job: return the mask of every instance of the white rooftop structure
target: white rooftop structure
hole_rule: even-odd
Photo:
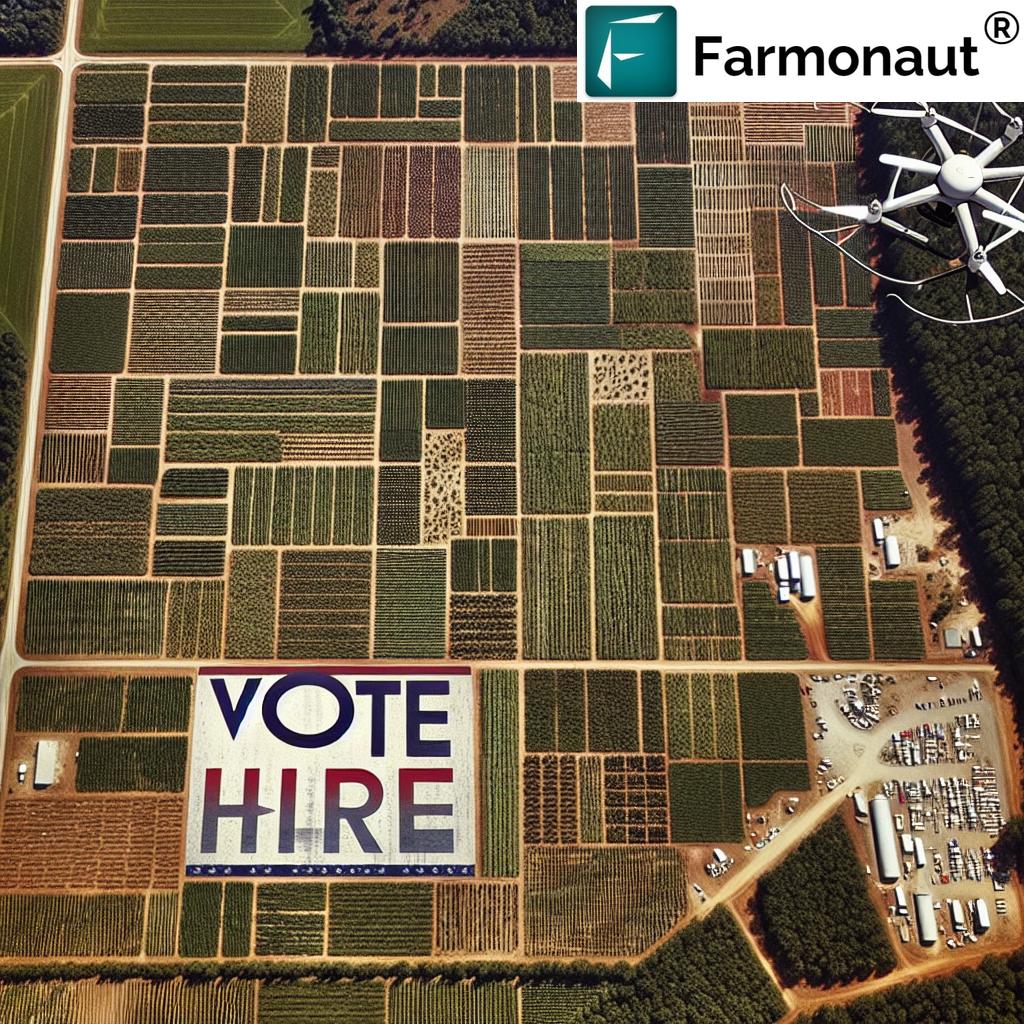
[[[787,554],[789,577],[794,584],[794,589],[798,589],[801,583],[801,560],[799,552],[790,550]]]
[[[933,945],[938,939],[937,923],[930,893],[918,892],[913,895],[914,907],[920,941],[922,945]]]
[[[58,747],[58,740],[39,740],[36,745],[35,769],[34,773],[33,784],[36,788],[44,788],[52,785],[55,781]]]
[[[885,536],[883,548],[884,558],[886,568],[898,568],[901,564],[901,556],[898,541],[896,537],[892,535]]]
[[[813,558],[808,554],[801,554],[799,559],[800,563],[801,593],[802,599],[806,601],[815,598],[817,592]]]
[[[983,898],[978,898],[974,903],[974,915],[975,931],[979,933],[983,933],[987,931],[991,925],[989,913],[987,905]]]
[[[879,794],[870,801],[869,810],[880,879],[884,882],[895,882],[900,878],[901,873],[890,802],[886,796]]]
[[[885,535],[884,526],[881,518],[875,517],[872,521],[872,534],[875,544],[880,545],[882,544]]]

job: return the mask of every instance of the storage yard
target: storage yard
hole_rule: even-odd
[[[999,701],[987,681],[966,673],[896,676],[892,684],[882,678],[880,704],[899,710],[894,716],[884,715],[878,729],[858,738],[847,720],[827,731],[816,744],[837,766],[857,762],[856,784],[852,792],[856,820],[862,824],[871,878],[878,886],[899,939],[936,952],[981,942],[1001,942],[1020,931],[1018,890],[992,864],[991,847],[1007,815],[1005,795],[1010,782],[1004,764]],[[813,692],[820,701],[832,686],[846,686],[846,679],[815,683]],[[824,709],[832,717],[839,708]]]

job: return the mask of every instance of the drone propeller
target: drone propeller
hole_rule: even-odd
[[[971,265],[975,272],[981,275],[992,287],[998,295],[1002,296],[1007,294],[1007,287],[992,265],[984,258],[985,254],[983,249],[981,252],[982,259],[978,260],[972,260]]]
[[[940,166],[931,162],[893,154],[884,153],[879,158],[880,163],[913,173],[934,176],[940,172]]]
[[[837,206],[824,206],[820,207],[821,211],[854,220],[860,223],[869,223],[868,219],[871,213],[871,208],[867,205],[839,205]]]

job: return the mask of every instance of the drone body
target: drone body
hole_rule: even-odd
[[[1024,122],[1018,117],[1011,117],[995,103],[996,110],[1008,120],[999,139],[988,138],[921,103],[920,109],[882,108],[873,104],[861,108],[868,114],[917,119],[934,153],[936,162],[884,152],[878,161],[895,169],[886,197],[861,205],[823,206],[793,192],[785,183],[780,190],[787,210],[808,230],[840,250],[849,259],[884,280],[920,289],[932,281],[963,271],[984,281],[998,295],[1017,305],[984,320],[1001,319],[1024,311],[1024,299],[1008,288],[988,257],[992,251],[1024,230],[1024,214],[1012,204],[1024,181],[1024,166],[992,166],[993,162],[1024,135]],[[956,266],[918,280],[904,280],[887,276],[850,253],[845,246],[864,225],[875,225],[927,249],[931,238],[893,216],[901,212],[934,206],[948,206],[963,246]],[[946,125],[983,141],[985,146],[975,154],[956,152],[941,126]],[[832,214],[848,222],[836,229],[819,229],[800,217],[797,202],[812,210]],[[895,296],[902,303],[923,316],[956,324],[979,323],[966,290],[966,318],[957,321],[934,316]],[[924,178],[925,184],[897,195],[897,188],[904,173]],[[975,214],[1002,231],[983,245]],[[992,192],[986,185],[1004,181],[1017,182],[1012,195],[1007,200]]]

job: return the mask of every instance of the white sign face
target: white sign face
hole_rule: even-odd
[[[881,98],[889,102],[985,102],[1012,98],[1019,85],[1019,69],[1024,53],[1024,5],[1018,0],[1000,0],[991,4],[926,5],[873,0],[831,6],[816,0],[789,0],[783,5],[747,0],[708,4],[677,0],[577,0],[578,100],[591,102],[656,99],[701,102],[774,102],[863,101]],[[667,77],[667,63],[674,63],[675,78]]]
[[[325,874],[464,876],[474,874],[476,858],[474,683],[469,668],[393,668],[377,666],[344,668],[252,669],[234,667],[202,669],[198,676],[193,725],[185,867],[189,874],[291,875]]]

